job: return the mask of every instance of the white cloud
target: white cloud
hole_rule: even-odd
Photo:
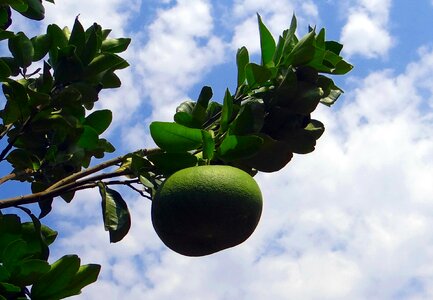
[[[144,92],[149,96],[153,106],[152,119],[163,120],[171,119],[176,107],[182,100],[187,98],[186,93],[192,85],[198,82],[215,65],[221,63],[224,57],[224,44],[220,39],[213,35],[213,19],[211,13],[211,6],[209,2],[200,0],[188,1],[180,0],[172,7],[166,10],[160,10],[154,22],[149,26],[148,31],[149,38],[142,50],[138,52],[139,58],[139,72],[143,79]]]
[[[348,9],[349,11],[347,22],[343,28],[341,34],[341,42],[345,45],[344,52],[349,56],[357,54],[370,58],[382,57],[386,56],[389,50],[394,45],[394,39],[391,35],[388,27],[389,13],[391,6],[391,0],[382,1],[376,0],[358,0],[356,5]]]
[[[66,26],[72,28],[75,17],[79,16],[80,22],[86,27],[90,26],[95,22],[101,25],[105,28],[109,28],[120,35],[125,33],[125,26],[128,22],[131,13],[139,11],[141,0],[135,0],[129,1],[127,6],[125,6],[124,2],[119,0],[95,0],[91,1],[81,0],[65,0],[53,5],[46,2],[46,17],[43,23],[48,24],[55,23],[61,27]]]
[[[349,55],[359,54],[369,58],[373,58],[385,55],[392,45],[392,38],[387,30],[368,16],[366,13],[358,12],[350,15],[347,22],[342,31],[341,36],[341,41],[345,46],[343,51]]]

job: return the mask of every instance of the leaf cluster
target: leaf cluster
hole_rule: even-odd
[[[54,24],[48,26],[45,34],[29,38],[22,32],[10,35],[8,42],[11,57],[0,57],[0,79],[3,83],[3,92],[7,100],[5,106],[0,112],[0,116],[3,122],[0,126],[1,137],[7,137],[9,146],[0,156],[0,160],[6,160],[13,166],[15,174],[22,174],[14,179],[31,182],[33,193],[42,191],[59,180],[82,169],[89,166],[92,158],[102,158],[106,152],[114,152],[114,146],[100,135],[108,128],[112,120],[112,111],[105,109],[87,113],[99,98],[99,92],[104,89],[120,87],[121,83],[115,71],[125,68],[129,64],[117,54],[125,51],[131,40],[124,38],[115,39],[107,38],[111,30],[104,30],[96,23],[85,30],[77,18],[71,31],[66,27],[62,29]],[[42,216],[51,211],[51,199],[41,202]],[[29,75],[28,70],[34,63],[46,58],[42,67]],[[72,199],[74,193],[64,193],[63,197],[67,202]],[[19,75],[23,78],[15,80],[9,77]]]
[[[348,73],[353,67],[340,56],[342,45],[337,42],[325,40],[325,29],[321,29],[317,34],[315,28],[309,28],[309,33],[300,39],[296,35],[297,23],[294,15],[290,28],[284,31],[276,42],[258,14],[261,51],[261,64],[250,62],[248,50],[244,47],[238,50],[236,58],[238,72],[236,93],[232,94],[227,90],[222,104],[212,100],[212,91],[210,87],[204,87],[196,101],[185,101],[178,107],[174,116],[174,122],[153,122],[149,127],[155,143],[165,152],[157,154],[162,160],[147,156],[165,176],[183,168],[200,164],[230,164],[254,174],[258,171],[273,172],[280,170],[291,160],[293,153],[302,154],[310,153],[315,149],[316,141],[324,131],[324,124],[311,118],[311,114],[320,103],[331,106],[343,92],[328,75],[339,75]],[[160,165],[160,161],[164,161],[164,166]]]
[[[86,265],[80,265],[80,259],[75,255],[66,255],[52,264],[48,263],[49,245],[53,243],[57,236],[57,232],[44,225],[32,214],[26,208],[24,210],[31,218],[31,222],[24,222],[15,214],[0,214],[0,299],[41,299],[60,299],[79,294],[82,288],[96,280],[101,266],[92,264]]]

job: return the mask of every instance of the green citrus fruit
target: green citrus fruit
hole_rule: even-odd
[[[156,232],[166,246],[181,254],[189,256],[201,256],[211,254],[227,248],[235,246],[243,242],[253,233],[260,219],[262,208],[262,196],[258,185],[250,175],[239,169],[229,166],[211,166],[207,165],[187,168],[179,171],[170,176],[159,188],[153,200],[151,212],[152,222]]]

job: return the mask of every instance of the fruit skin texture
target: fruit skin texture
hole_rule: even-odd
[[[262,210],[262,195],[259,187],[253,178],[244,171],[230,166],[212,165],[207,165],[187,168],[179,171],[170,176],[161,186],[153,199],[151,211],[152,222],[156,232],[165,245],[174,251],[187,256],[202,256],[211,254],[227,248],[235,246],[245,241],[254,231],[259,221]]]

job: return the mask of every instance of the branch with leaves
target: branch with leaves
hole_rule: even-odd
[[[77,17],[71,30],[52,24],[47,27],[46,33],[30,38],[21,32],[6,31],[11,22],[11,9],[36,20],[43,19],[43,3],[38,0],[9,0],[0,4],[0,39],[7,41],[11,57],[0,57],[0,75],[6,102],[0,113],[0,139],[7,138],[6,145],[0,154],[0,162],[11,164],[13,171],[0,178],[0,186],[12,180],[29,183],[32,193],[0,200],[0,299],[13,297],[48,298],[58,299],[79,293],[82,287],[96,280],[99,270],[96,265],[81,266],[77,256],[66,256],[50,266],[47,262],[49,245],[54,241],[56,232],[40,224],[39,219],[50,213],[54,199],[61,196],[67,203],[73,200],[75,193],[84,189],[98,188],[102,199],[102,220],[112,242],[118,242],[129,232],[131,221],[127,203],[113,187],[119,185],[125,186],[151,200],[165,179],[175,172],[192,166],[209,165],[230,165],[243,170],[253,176],[258,172],[276,172],[286,166],[295,154],[306,154],[314,151],[317,141],[324,132],[324,124],[310,116],[319,104],[331,106],[343,92],[328,75],[345,75],[353,67],[340,56],[342,45],[334,41],[326,41],[324,29],[309,28],[309,33],[300,39],[296,36],[297,23],[294,16],[289,27],[275,40],[258,15],[261,52],[261,63],[251,62],[248,51],[244,46],[238,50],[236,57],[237,71],[237,88],[233,93],[227,89],[223,99],[214,101],[212,88],[204,86],[196,101],[186,101],[180,104],[174,113],[173,122],[152,122],[149,130],[158,148],[138,150],[91,166],[92,159],[102,159],[106,153],[112,153],[116,150],[109,141],[100,137],[112,122],[112,112],[106,109],[93,110],[102,89],[118,88],[122,84],[115,71],[128,67],[128,63],[118,55],[126,50],[130,42],[128,38],[109,38],[110,31],[94,24],[85,30]],[[1,215],[1,209],[13,207],[23,210],[33,221],[22,223],[16,214]],[[40,209],[39,218],[22,205],[37,203]],[[23,256],[13,260],[6,254],[23,248]],[[62,286],[53,276],[61,273],[67,273],[68,279],[63,277]],[[41,61],[39,68],[32,65]]]

